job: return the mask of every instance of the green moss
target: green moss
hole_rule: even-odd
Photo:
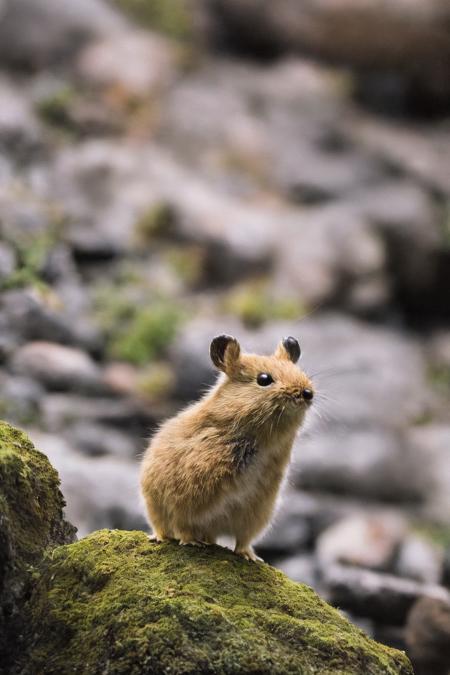
[[[185,40],[191,36],[192,32],[192,21],[187,0],[115,0],[116,4],[142,24],[176,39]]]
[[[43,269],[50,253],[57,243],[60,236],[63,222],[60,214],[49,208],[48,213],[49,222],[47,227],[34,233],[18,231],[11,237],[7,238],[14,247],[18,258],[18,266],[11,276],[2,282],[1,288],[4,290],[32,286],[44,293],[48,287],[42,278]]]
[[[443,364],[441,365],[436,365],[430,368],[428,372],[429,381],[434,388],[441,394],[446,395],[450,395],[450,367]]]
[[[310,588],[293,582],[268,565],[250,563],[219,547],[199,548],[150,543],[144,533],[102,530],[73,545],[61,547],[48,555],[42,576],[30,601],[30,633],[35,636],[22,673],[62,674],[71,672],[97,674],[199,673],[320,674],[413,674],[405,654],[376,643],[318,597]]]
[[[172,206],[166,202],[159,202],[145,211],[137,221],[135,225],[135,231],[136,239],[138,244],[147,244],[153,241],[154,238],[164,236],[170,236],[173,232],[175,220],[175,214]]]
[[[130,322],[111,339],[109,347],[110,354],[115,358],[133,363],[138,365],[142,365],[151,361],[161,355],[172,341],[181,319],[181,314],[178,308],[169,302],[166,303],[159,301],[146,308],[136,310]]]
[[[168,249],[164,254],[165,259],[172,268],[180,280],[188,286],[193,287],[199,284],[203,276],[205,264],[205,250],[200,246],[185,246],[181,247],[173,247]]]
[[[167,398],[173,392],[175,385],[175,376],[169,365],[163,362],[157,362],[149,365],[142,374],[138,377],[137,389],[143,396],[152,400],[155,399]]]
[[[25,434],[5,423],[0,422],[0,664],[6,657],[5,652],[9,653],[8,643],[12,638],[11,634],[19,624],[18,611],[28,583],[30,566],[37,564],[41,559],[46,549],[73,540],[74,528],[63,520],[64,499],[59,489],[59,477],[43,454],[36,450]]]
[[[75,99],[75,92],[70,86],[63,86],[55,91],[51,94],[41,99],[37,104],[37,111],[42,120],[51,125],[65,128],[72,126],[71,116],[70,112]]]
[[[281,297],[273,294],[266,281],[256,280],[236,287],[225,297],[224,309],[230,313],[236,315],[249,327],[257,327],[269,320],[291,320],[298,319],[305,313],[305,309],[296,297],[290,296]]]

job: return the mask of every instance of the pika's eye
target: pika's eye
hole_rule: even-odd
[[[257,381],[258,385],[263,386],[267,386],[274,382],[273,378],[272,377],[269,373],[259,373],[257,377]]]

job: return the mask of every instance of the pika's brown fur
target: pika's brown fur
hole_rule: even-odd
[[[313,387],[309,378],[294,365],[300,354],[298,343],[292,336],[281,341],[273,356],[242,354],[237,340],[228,336],[219,336],[212,341],[210,351],[213,362],[223,373],[212,390],[200,400],[164,423],[152,440],[143,460],[141,474],[141,486],[155,540],[176,539],[182,544],[214,543],[219,535],[230,535],[236,539],[235,552],[251,560],[257,559],[250,543],[268,525],[289,459],[294,438],[313,396]],[[274,381],[267,383],[267,377],[257,379],[260,374],[268,374]]]

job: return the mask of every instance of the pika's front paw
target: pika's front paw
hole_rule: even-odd
[[[154,534],[148,535],[149,542],[150,541],[154,543],[160,543],[170,541],[170,539],[169,538],[164,536],[157,533],[152,533]]]
[[[243,549],[236,548],[234,552],[241,557],[242,557],[247,560],[255,562],[264,562],[262,558],[258,557],[255,553],[252,547],[248,547]]]

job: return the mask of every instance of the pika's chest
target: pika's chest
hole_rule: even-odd
[[[290,448],[286,445],[265,444],[259,443],[252,438],[240,439],[233,448],[233,463],[235,471],[235,489],[234,496],[238,502],[276,486],[280,482],[289,459]]]

